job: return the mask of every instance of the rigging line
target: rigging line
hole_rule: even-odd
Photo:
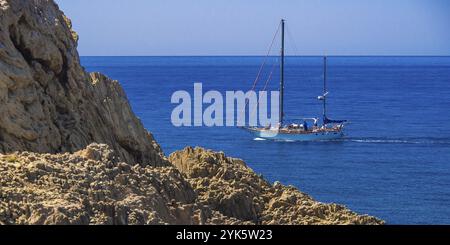
[[[271,44],[270,42],[269,50],[268,50],[266,55],[264,58],[263,62],[259,68],[258,74],[256,77],[255,81],[254,81],[251,89],[250,90],[250,91],[255,90],[256,86],[257,85],[263,69],[267,62],[267,59],[270,55],[270,53],[277,37],[278,33],[279,32],[280,32],[281,25],[281,21],[278,25],[277,30],[276,30],[274,35],[273,36]],[[245,103],[245,107],[246,109],[250,101],[246,99]]]
[[[254,82],[250,91],[254,91],[261,75],[263,69],[267,61],[267,59],[270,55],[270,53],[275,42],[277,36],[280,30],[281,26],[281,22],[280,22],[274,35],[270,45],[269,48],[269,49],[265,57],[264,58],[263,62],[260,67],[256,78]],[[249,100],[247,98],[246,102],[245,107],[246,109],[249,104]]]
[[[290,40],[290,42],[293,48],[296,55],[300,55],[300,54],[297,47],[296,43],[291,32],[290,31],[289,25],[287,25],[287,28],[286,28],[288,36]]]
[[[293,35],[290,30],[290,25],[286,25],[286,29],[287,35],[289,39],[289,44],[294,51],[294,56],[300,56],[300,53],[298,49],[294,38]]]
[[[271,51],[277,35],[280,29],[281,23],[282,22],[280,22],[272,40],[271,45],[270,43],[269,49],[264,59],[262,64],[259,69],[257,76],[254,82],[251,90],[254,90],[258,82],[261,75],[263,69],[266,63]]]
[[[264,87],[263,87],[262,91],[265,91],[268,85],[268,83],[271,79],[274,72],[275,68],[279,61],[278,62],[278,57],[272,66],[272,68],[268,78],[265,83]]]
[[[276,67],[279,63],[279,60],[278,57],[272,66],[271,71],[266,81],[262,90],[260,91],[266,91],[268,84],[271,79]],[[257,96],[257,102],[252,112],[251,116],[254,116],[255,112],[256,113],[259,103],[260,98],[261,97]]]

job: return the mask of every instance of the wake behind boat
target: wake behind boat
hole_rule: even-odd
[[[244,128],[255,135],[255,137],[266,139],[296,141],[310,141],[333,140],[344,137],[344,127],[347,120],[332,120],[327,117],[327,97],[329,93],[327,89],[327,57],[324,57],[323,94],[324,95],[318,96],[318,100],[322,101],[323,107],[322,124],[319,125],[320,118],[310,118],[292,119],[293,123],[286,124],[284,110],[284,73],[285,53],[284,46],[285,24],[285,20],[281,20],[281,39],[280,86],[279,90],[280,94],[279,122],[276,126],[258,127],[250,127]]]

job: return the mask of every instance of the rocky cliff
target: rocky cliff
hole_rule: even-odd
[[[92,144],[85,149],[73,154],[68,153],[60,154],[41,154],[29,152],[23,152],[15,154],[0,155],[0,183],[1,187],[0,196],[0,224],[48,224],[69,225],[106,224],[110,225],[143,224],[239,224],[243,221],[223,216],[219,213],[196,202],[196,193],[175,168],[171,166],[154,167],[150,166],[132,165],[120,161],[113,150],[106,145]]]
[[[341,205],[320,203],[296,189],[278,184],[272,185],[256,174],[240,160],[227,157],[222,153],[217,153],[198,148],[188,148],[173,154],[167,159],[151,135],[133,113],[126,96],[119,83],[97,73],[86,73],[80,63],[76,48],[78,37],[71,29],[71,23],[51,0],[0,0],[0,224],[383,224],[381,220],[368,216],[357,215]]]
[[[132,112],[126,96],[119,83],[97,73],[90,74],[86,73],[80,63],[76,47],[78,37],[71,29],[71,23],[51,0],[0,0],[0,152],[9,152],[19,150],[27,150],[37,152],[72,152],[82,149],[92,142],[105,143],[111,146],[120,157],[127,162],[157,165],[165,164],[160,148]]]
[[[368,216],[360,216],[340,205],[319,203],[293,187],[287,187],[277,183],[272,185],[257,175],[240,160],[227,157],[222,153],[217,153],[198,148],[190,148],[174,153],[170,157],[174,165],[154,167],[149,165],[133,165],[121,161],[107,145],[92,144],[85,149],[72,154],[43,154],[28,152],[0,155],[0,224],[151,224],[384,224],[381,220]]]
[[[224,153],[218,153],[199,148],[188,147],[183,150],[171,154],[169,158],[172,164],[177,167],[198,194],[197,203],[211,208],[227,216],[257,224],[325,224],[329,225],[338,224],[382,224],[382,221],[370,216],[360,216],[341,205],[333,204],[324,204],[316,201],[306,194],[291,186],[285,186],[277,182],[272,185],[248,167],[242,160],[225,156]]]

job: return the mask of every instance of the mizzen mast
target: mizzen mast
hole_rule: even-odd
[[[327,89],[327,58],[328,57],[324,56],[324,62],[323,60],[324,67],[323,72],[324,70],[324,77],[323,84],[324,82],[323,89],[323,118],[325,121],[327,111],[326,104],[326,102],[327,98],[326,98],[328,94]]]
[[[281,21],[281,53],[280,72],[280,96],[279,107],[280,105],[279,112],[279,125],[281,128],[284,122],[284,66],[285,56],[284,45],[285,25],[285,21],[283,18]]]

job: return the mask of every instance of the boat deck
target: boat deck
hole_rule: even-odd
[[[285,128],[277,129],[257,128],[250,128],[248,129],[252,131],[263,132],[271,133],[286,134],[312,134],[333,133],[341,133],[343,129],[341,128],[333,127],[335,128],[314,128],[310,130],[296,129]]]

